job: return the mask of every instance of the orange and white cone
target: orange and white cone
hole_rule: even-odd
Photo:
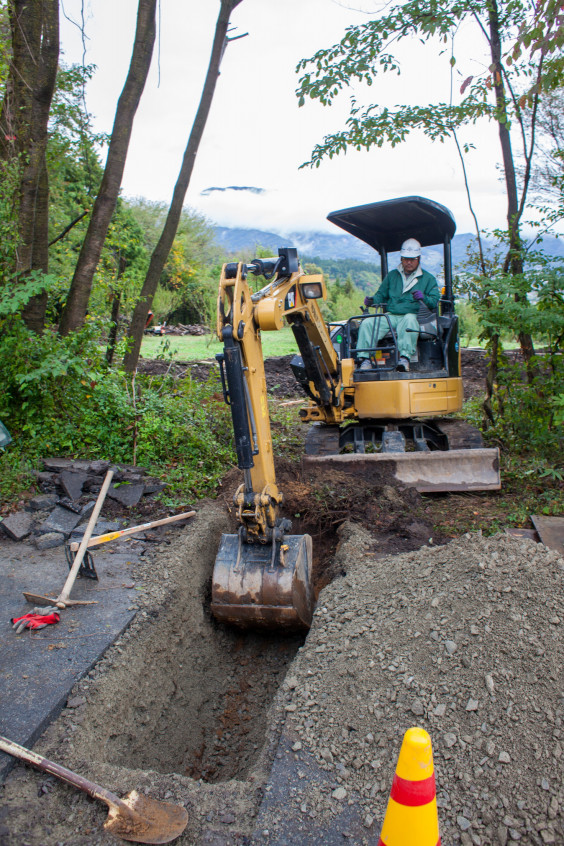
[[[423,729],[415,727],[407,730],[402,744],[378,846],[440,846],[435,779],[430,735]]]

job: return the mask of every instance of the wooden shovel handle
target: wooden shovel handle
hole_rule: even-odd
[[[88,544],[100,512],[114,474],[114,470],[108,470],[94,507],[92,514],[90,518],[84,535],[63,588],[57,600],[58,607],[65,607],[65,603],[68,599],[81,564],[87,549]]]
[[[14,742],[5,737],[0,735],[0,750],[29,764],[44,772],[50,773],[63,781],[104,802],[108,805],[119,807],[123,804],[120,798],[108,790],[78,774]]]
[[[137,526],[104,534],[99,536],[91,537],[87,545],[89,548],[123,537],[135,534],[146,530],[178,521],[189,518],[195,515],[196,511],[191,511],[184,513],[178,514]],[[78,542],[74,542],[70,544],[70,549],[73,553],[78,550],[79,546]]]

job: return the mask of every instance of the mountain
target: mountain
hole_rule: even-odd
[[[376,251],[363,242],[346,233],[318,232],[314,231],[289,233],[285,235],[257,229],[232,228],[216,226],[215,231],[216,242],[229,253],[237,253],[244,250],[252,252],[259,246],[272,249],[272,253],[276,256],[278,247],[285,246],[296,247],[301,258],[314,259],[353,259],[376,264],[379,270],[379,257]],[[476,242],[476,237],[468,232],[454,235],[452,243],[452,253],[453,267],[455,271],[461,267],[467,259],[468,248]],[[440,247],[423,249],[423,262],[425,267],[436,274],[440,271],[442,264],[442,251]],[[564,241],[553,237],[546,237],[541,245],[543,252],[549,255],[564,258]],[[492,242],[485,241],[486,247],[490,252],[493,248]],[[394,267],[394,258],[389,264]]]

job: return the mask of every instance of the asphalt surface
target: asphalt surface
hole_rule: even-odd
[[[60,611],[60,622],[37,631],[24,630],[20,635],[13,630],[11,619],[32,612],[34,604],[27,602],[23,595],[24,591],[56,597],[61,591],[68,575],[68,567],[63,547],[41,551],[28,544],[14,542],[2,535],[0,539],[0,629],[2,633],[0,652],[0,734],[28,748],[32,745],[65,705],[73,685],[88,672],[127,626],[135,614],[130,608],[136,597],[132,564],[139,560],[133,545],[124,541],[115,544],[113,554],[106,545],[104,552],[93,550],[94,565],[99,580],[78,577],[71,591],[71,599],[93,601],[97,604],[72,606]],[[0,782],[4,778],[14,762],[10,756],[0,753]]]

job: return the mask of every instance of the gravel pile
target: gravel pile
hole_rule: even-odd
[[[408,727],[419,724],[429,732],[433,742],[441,836],[444,844],[564,844],[563,731],[564,704],[563,675],[564,605],[561,592],[564,560],[543,545],[502,535],[489,538],[470,534],[439,548],[431,546],[409,553],[377,559],[366,557],[373,538],[364,529],[349,523],[344,526],[338,561],[347,574],[322,591],[309,638],[290,669],[280,707],[286,710],[289,735],[296,735],[295,755],[312,755],[330,776],[326,790],[303,791],[292,801],[311,817],[337,813],[344,803],[359,803],[368,835],[377,836],[384,815],[402,737]],[[269,830],[275,836],[275,819]]]

